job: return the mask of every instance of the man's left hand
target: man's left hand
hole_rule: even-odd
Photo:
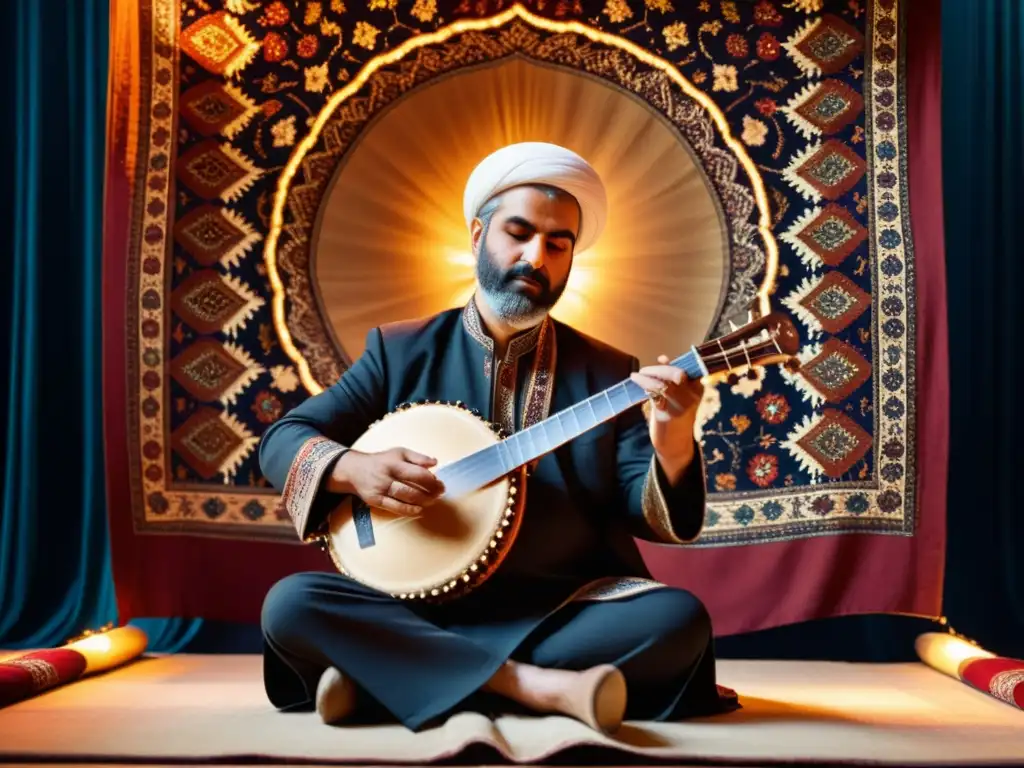
[[[691,380],[679,369],[670,365],[669,357],[663,355],[658,357],[658,364],[644,367],[630,376],[632,380],[652,396],[652,407],[649,422],[651,440],[660,464],[670,482],[675,483],[688,467],[694,456],[694,429],[697,411],[703,396],[703,385],[700,379]]]

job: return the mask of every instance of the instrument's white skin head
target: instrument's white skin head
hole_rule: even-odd
[[[477,262],[478,293],[486,306],[481,308],[486,320],[496,320],[516,330],[530,327],[543,319],[560,298],[567,284],[581,222],[580,206],[576,199],[563,190],[539,185],[528,185],[509,189],[486,203],[470,226],[471,243]]]
[[[331,514],[329,525],[329,543],[336,565],[358,581],[391,594],[417,596],[436,587],[444,597],[444,587],[457,580],[460,591],[472,585],[462,579],[469,574],[472,581],[500,560],[517,527],[522,495],[512,490],[513,477],[507,477],[452,501],[439,501],[424,510],[420,517],[405,517],[374,508],[370,510],[375,545],[361,548],[350,499]],[[438,459],[437,469],[498,442],[499,437],[484,420],[464,409],[453,405],[426,404],[395,411],[373,425],[352,445],[353,449],[372,453],[400,446],[430,455]]]

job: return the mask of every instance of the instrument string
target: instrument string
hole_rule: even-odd
[[[446,486],[458,491],[465,484],[473,484],[497,478],[514,468],[506,468],[501,456],[499,443],[475,452],[443,468],[438,472]],[[703,374],[701,359],[705,366],[712,367],[722,362],[731,367],[729,355],[719,341],[720,351],[710,351],[701,357],[692,351],[675,362],[692,379],[700,378]],[[629,379],[615,386],[624,388],[632,401],[624,410],[635,405],[647,396],[645,391]],[[740,344],[741,352],[748,366],[753,364],[749,353],[774,346],[778,349],[774,336],[749,346]],[[573,410],[607,396],[612,387],[585,400],[567,410]],[[515,434],[520,435],[539,426],[535,425]],[[542,428],[540,432],[547,436]]]

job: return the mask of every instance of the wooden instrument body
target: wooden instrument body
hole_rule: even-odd
[[[331,558],[339,571],[368,586],[399,598],[443,601],[463,595],[487,579],[505,558],[518,532],[525,503],[525,467],[521,467],[506,476],[471,493],[452,500],[440,500],[413,518],[366,505],[354,496],[346,499],[329,515],[326,541]],[[438,459],[433,471],[501,441],[492,425],[459,404],[431,403],[403,406],[376,422],[350,447],[355,450],[371,454],[400,446]]]

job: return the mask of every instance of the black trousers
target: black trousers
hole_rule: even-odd
[[[432,610],[387,596],[336,573],[300,573],[282,579],[267,593],[262,614],[265,655],[265,683],[270,702],[283,711],[310,710],[321,673],[332,665],[348,676],[359,689],[357,720],[398,721],[416,731],[457,711],[516,712],[517,706],[478,691],[508,658],[543,667],[579,670],[606,663],[617,665],[626,677],[629,693],[627,719],[674,720],[721,711],[715,678],[711,623],[704,606],[688,591],[667,587],[616,600],[568,603],[526,630],[480,625],[481,632],[430,615]]]

